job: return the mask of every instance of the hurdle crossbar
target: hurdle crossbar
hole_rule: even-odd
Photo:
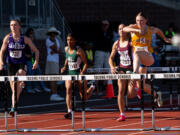
[[[180,73],[152,73],[150,74],[104,74],[90,75],[79,75],[79,79],[81,80],[83,76],[84,77],[85,76],[87,81],[88,80],[115,80],[120,79],[124,80],[131,79],[137,80],[135,79],[141,79],[141,77],[142,75],[144,79],[150,79],[152,74],[154,77],[154,79],[180,79]]]
[[[147,71],[150,72],[172,72],[170,71],[175,72],[180,71],[180,67],[147,67]],[[108,73],[112,70],[109,68],[88,68],[87,71],[87,73]]]

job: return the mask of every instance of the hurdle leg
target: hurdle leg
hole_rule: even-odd
[[[178,87],[177,90],[178,101],[178,105],[180,108],[180,90],[179,89],[180,87]],[[179,80],[178,79],[178,81],[179,81]]]
[[[155,114],[154,107],[155,109],[154,96],[154,90],[153,85],[154,75],[151,75],[151,81],[150,79],[151,87],[151,93],[152,107],[152,128],[155,129]]]
[[[71,85],[72,83],[72,127],[74,130],[74,118],[75,104],[74,98],[75,96],[75,85],[74,87],[75,83],[74,85],[75,79],[76,78],[72,76]]]
[[[8,81],[8,77],[5,77],[5,85],[4,94],[4,98],[5,104],[4,102],[5,114],[5,129],[8,130],[8,89],[7,85]]]
[[[144,90],[143,83],[143,78],[144,78],[142,74],[141,77],[141,125],[143,129],[144,127],[144,91],[143,88]]]
[[[84,88],[85,83],[84,82],[85,78],[83,75],[82,80],[81,86],[82,92],[82,125],[84,130],[85,128],[85,98],[84,95],[85,97],[84,93],[85,95],[84,89],[85,91],[85,86]]]
[[[17,119],[17,84],[18,78],[16,77],[14,77],[14,93],[15,91],[14,97],[15,95],[14,101],[15,99],[14,104],[15,104],[14,109],[15,110],[14,114],[14,118],[15,130],[19,129],[18,128]]]

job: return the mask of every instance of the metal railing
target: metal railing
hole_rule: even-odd
[[[66,21],[60,9],[60,6],[58,6],[58,2],[55,0],[23,0],[25,1],[19,0],[9,0],[3,1],[5,0],[0,0],[0,28],[4,28],[2,29],[4,30],[0,29],[0,30],[4,31],[9,31],[9,22],[12,18],[16,17],[19,18],[22,24],[23,28],[25,28],[32,27],[37,29],[40,28],[44,28],[46,29],[50,27],[50,26],[54,26],[60,30],[61,32],[61,37],[64,43],[65,41],[65,37],[71,30]]]

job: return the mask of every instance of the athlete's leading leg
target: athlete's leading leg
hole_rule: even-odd
[[[133,63],[133,72],[138,73],[140,65],[141,64],[145,65],[146,66],[150,66],[154,63],[154,59],[152,55],[149,53],[145,51],[135,51],[133,55],[134,58]]]

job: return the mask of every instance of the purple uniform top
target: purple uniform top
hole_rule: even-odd
[[[10,34],[9,37],[8,47],[8,51],[7,55],[6,62],[10,64],[12,63],[13,64],[22,64],[26,62],[25,53],[25,46],[24,37],[22,34],[20,38],[16,43],[14,40],[12,34]]]
[[[126,47],[120,47],[119,45],[119,41],[118,39],[117,46],[117,51],[119,55],[120,63],[119,67],[120,66],[122,68],[132,68],[133,61],[132,58],[132,47],[130,45],[130,41]]]

